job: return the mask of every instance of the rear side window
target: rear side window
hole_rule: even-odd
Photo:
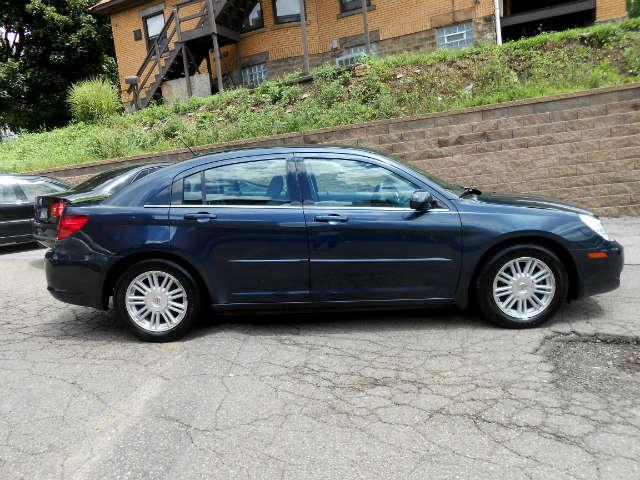
[[[185,178],[183,185],[183,204],[190,205],[230,205],[253,206],[265,205],[274,206],[290,204],[291,200],[287,178],[287,159],[271,159],[226,165],[200,172]]]

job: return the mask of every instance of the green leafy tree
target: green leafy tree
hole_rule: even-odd
[[[117,82],[111,32],[107,19],[91,15],[87,9],[97,0],[0,0],[0,125],[4,124],[15,130],[39,130],[63,125],[69,121],[70,114],[66,100],[68,90],[73,83],[86,78],[100,76]]]
[[[640,0],[627,0],[627,9],[628,15],[630,18],[634,18],[640,16]]]

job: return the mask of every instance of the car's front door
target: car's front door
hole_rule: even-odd
[[[461,226],[458,213],[443,201],[439,207],[425,212],[419,212],[408,207],[413,191],[428,188],[389,165],[362,157],[355,158],[336,155],[309,155],[298,161],[304,197],[304,208],[309,236],[310,272],[310,294],[314,301],[398,301],[443,300],[453,298],[457,286],[461,259]]]
[[[202,272],[214,303],[219,306],[241,304],[308,301],[308,252],[304,217],[301,204],[301,196],[293,160],[286,155],[246,158],[232,162],[212,164],[205,168],[187,172],[174,182],[170,212],[171,222],[175,229],[172,239],[172,248],[190,259]]]
[[[14,181],[8,180],[0,183],[0,243],[11,243],[14,241],[24,241],[27,236],[31,234],[31,221],[33,220],[34,204],[27,199],[22,191]]]

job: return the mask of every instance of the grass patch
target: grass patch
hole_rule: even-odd
[[[297,73],[264,83],[255,89],[238,88],[205,98],[192,98],[185,102],[154,105],[136,113],[112,115],[93,124],[79,123],[47,132],[23,134],[19,140],[0,144],[0,170],[20,172],[184,147],[184,143],[194,146],[289,132],[296,132],[408,115],[422,114],[628,83],[640,80],[640,18],[619,22],[541,35],[502,45],[489,45],[454,51],[442,50],[427,54],[407,54],[364,60],[368,67],[363,76],[356,76],[352,70],[325,64],[315,70],[313,83],[303,86],[289,82]]]

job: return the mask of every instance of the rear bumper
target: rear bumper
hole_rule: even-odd
[[[597,250],[607,254],[606,258],[601,258],[589,259],[588,254],[594,250],[582,250],[574,252],[578,276],[577,294],[577,298],[581,298],[614,290],[620,286],[620,278],[624,263],[624,248],[617,242],[608,242],[607,248]]]
[[[73,257],[55,250],[48,250],[45,255],[45,270],[48,290],[54,298],[66,303],[100,309],[106,309],[103,292],[104,275],[101,268],[97,268],[96,263],[88,262],[86,256]]]
[[[31,239],[33,239],[43,246],[49,248],[53,248],[54,244],[55,246],[56,239],[47,236],[34,234]]]
[[[57,224],[48,224],[35,220],[33,223],[33,238],[39,243],[44,246],[52,249],[56,241],[57,231]]]

